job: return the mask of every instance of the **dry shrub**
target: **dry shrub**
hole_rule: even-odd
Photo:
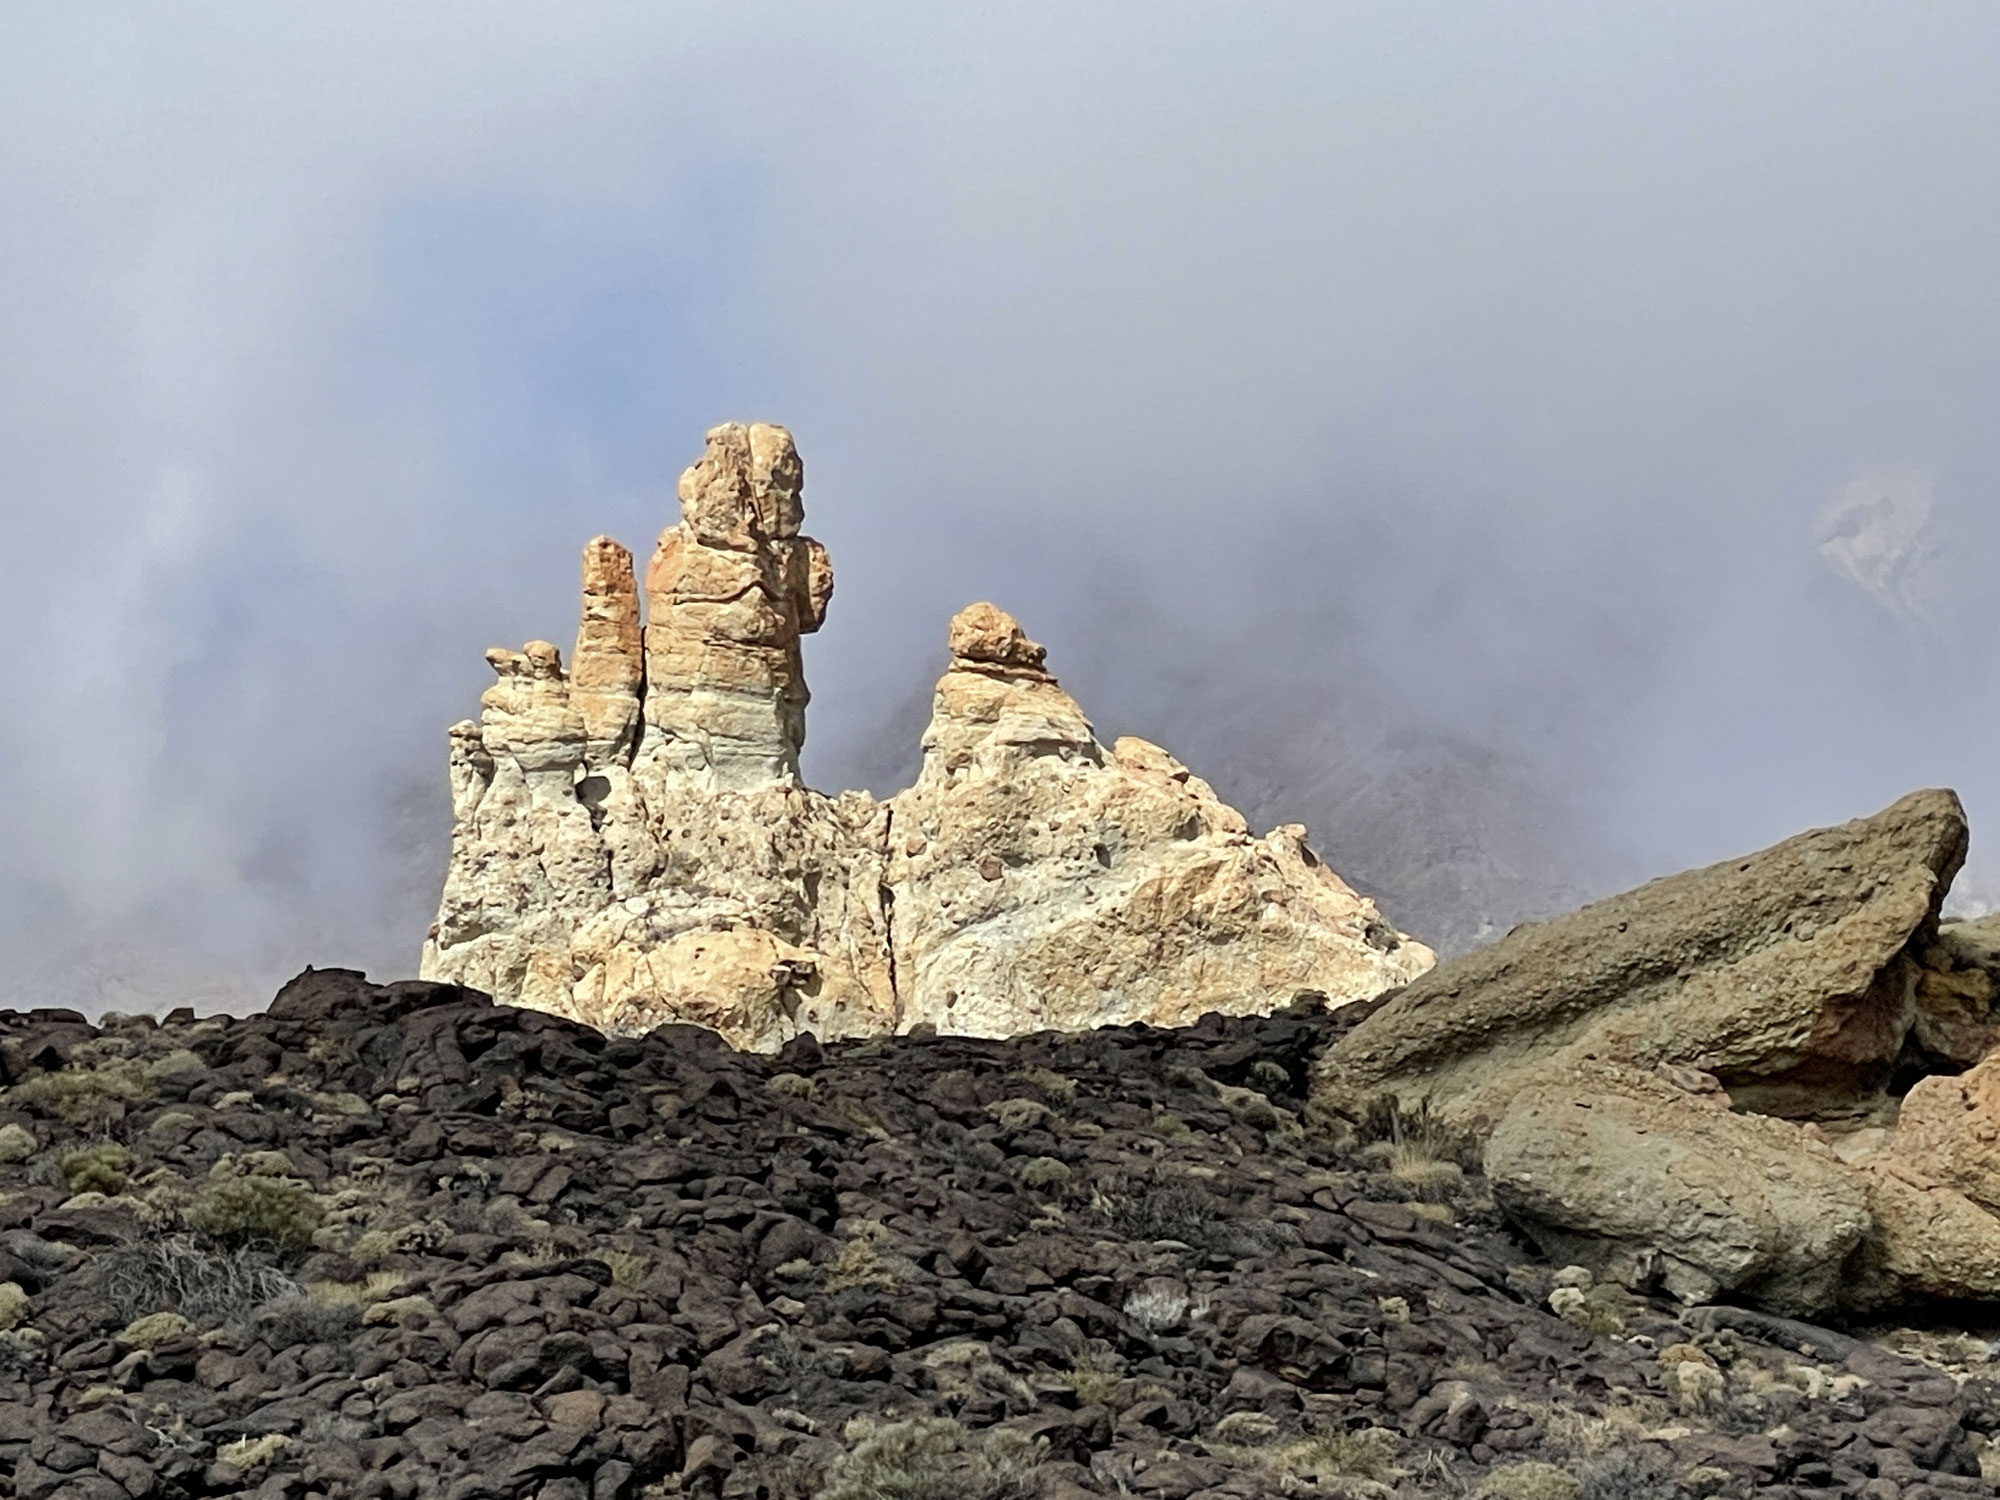
[[[1407,1150],[1409,1160],[1456,1164],[1464,1173],[1478,1173],[1483,1156],[1479,1141],[1473,1133],[1451,1126],[1430,1112],[1428,1100],[1420,1101],[1416,1107],[1405,1111],[1395,1097],[1377,1097],[1359,1122],[1352,1127],[1355,1147],[1364,1149],[1378,1143]]]
[[[300,1286],[259,1252],[245,1249],[220,1250],[179,1234],[145,1246],[111,1251],[99,1257],[98,1264],[106,1299],[126,1323],[155,1312],[175,1311],[194,1321],[233,1322],[249,1318],[259,1306],[285,1297],[303,1295]]]
[[[1576,1500],[1582,1485],[1578,1478],[1560,1467],[1543,1461],[1527,1460],[1502,1466],[1490,1472],[1475,1493],[1475,1500],[1534,1500]]]
[[[880,1424],[859,1419],[846,1431],[851,1447],[834,1461],[815,1500],[1025,1500],[1034,1493],[1047,1446],[1011,1428],[994,1428],[974,1433],[953,1419],[925,1417]]]
[[[44,1116],[58,1118],[79,1128],[101,1131],[125,1114],[125,1106],[151,1099],[155,1090],[137,1062],[115,1061],[100,1067],[35,1074],[6,1090],[9,1102]]]

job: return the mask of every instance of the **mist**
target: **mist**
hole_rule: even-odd
[[[0,17],[0,617],[16,661],[0,712],[0,1000],[107,1008],[256,1004],[306,962],[409,975],[443,875],[445,726],[476,712],[485,646],[574,633],[578,549],[599,531],[646,550],[708,425],[733,417],[789,424],[806,459],[808,528],[832,549],[838,586],[827,628],[809,643],[811,781],[889,791],[909,770],[950,612],[985,597],[1017,613],[1100,728],[1163,742],[1262,825],[1295,819],[1404,926],[1461,948],[1523,916],[1877,808],[1917,785],[1957,786],[1975,824],[1966,901],[2000,889],[1981,831],[1999,814],[1999,574],[2000,208],[2000,13],[1989,6],[1159,6],[438,5],[72,7]]]

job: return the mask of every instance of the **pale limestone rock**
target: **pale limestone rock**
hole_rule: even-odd
[[[820,628],[832,590],[831,568],[823,548],[800,533],[802,468],[790,437],[781,427],[731,423],[711,430],[706,455],[680,479],[683,520],[662,533],[646,574],[645,677],[643,754],[650,763],[700,779],[711,790],[740,790],[796,776],[808,698],[798,638]]]
[[[984,603],[957,616],[918,784],[883,805],[861,792],[830,798],[802,786],[796,772],[807,698],[798,639],[823,623],[833,584],[825,549],[801,534],[803,470],[789,434],[777,426],[725,424],[680,481],[681,521],[664,532],[644,578],[645,623],[630,553],[606,537],[584,549],[582,617],[570,672],[548,642],[488,653],[497,674],[478,721],[452,727],[453,857],[421,972],[625,1034],[680,1020],[712,1027],[737,1046],[770,1049],[806,1029],[825,1039],[890,1032],[921,1023],[980,1036],[1134,1021],[1179,1025],[1210,1011],[1264,1011],[1313,990],[1336,1002],[1370,997],[1416,976],[1434,960],[1313,857],[1296,825],[1253,839],[1241,818],[1161,748],[1129,738],[1106,750],[1013,618]]]
[[[939,683],[918,781],[889,802],[889,885],[894,894],[894,965],[905,1021],[983,1037],[1141,1021],[1165,1025],[1189,1024],[1208,1011],[1247,1013],[1313,989],[1344,1000],[1405,984],[1431,965],[1430,951],[1394,932],[1366,901],[1311,855],[1297,826],[1257,839],[1209,787],[1157,746],[1129,737],[1104,750],[1075,702],[1042,667],[1045,652],[991,604],[975,604],[951,622],[952,665]]]
[[[585,761],[593,768],[628,764],[637,742],[644,663],[639,596],[632,555],[624,546],[602,535],[588,543],[583,554],[583,610],[570,672],[571,696],[582,720],[586,738]]]

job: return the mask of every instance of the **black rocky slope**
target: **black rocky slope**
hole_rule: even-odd
[[[742,1056],[689,1027],[622,1041],[457,989],[325,971],[303,975],[260,1017],[106,1021],[47,1011],[0,1017],[0,1283],[0,1466],[30,1500],[207,1495],[606,1499],[645,1494],[808,1497],[1495,1495],[1520,1500],[1757,1493],[1897,1497],[1989,1492],[1979,1462],[2000,1410],[1984,1381],[1882,1347],[1748,1313],[1675,1311],[1565,1281],[1507,1236],[1482,1188],[1418,1122],[1378,1121],[1371,1140],[1330,1143],[1298,1125],[1309,1059],[1347,1020],[1315,1013],[994,1043],[918,1037]]]

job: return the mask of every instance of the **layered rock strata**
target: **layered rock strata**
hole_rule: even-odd
[[[1014,619],[987,603],[954,618],[917,783],[884,803],[856,791],[829,798],[804,786],[797,773],[807,695],[799,639],[822,624],[833,588],[826,550],[801,533],[803,466],[782,427],[729,424],[710,432],[706,454],[680,479],[681,521],[663,531],[640,588],[629,551],[605,537],[584,550],[582,619],[569,671],[548,642],[488,653],[497,674],[480,718],[450,731],[455,831],[443,898],[421,973],[624,1034],[679,1020],[714,1028],[736,1045],[769,1050],[804,1029],[825,1038],[931,1027],[984,1037],[1135,1021],[1181,1025],[1209,1011],[1260,1013],[1311,990],[1338,1002],[1371,997],[1421,974],[1434,960],[1314,857],[1296,825],[1262,837],[1160,747],[1129,737],[1106,749]]]
[[[1674,877],[1521,932],[1415,982],[1346,1034],[1319,1063],[1318,1108],[1345,1119],[1417,1118],[1480,1142],[1497,1201],[1549,1251],[1634,1286],[1659,1286],[1693,1302],[1727,1295],[1791,1314],[1873,1307],[1914,1298],[2000,1297],[2000,1059],[1981,1060],[1994,1040],[2000,953],[1990,924],[1939,925],[1940,905],[1966,853],[1967,825],[1955,795],[1918,792],[1874,817],[1800,836],[1757,855]]]

